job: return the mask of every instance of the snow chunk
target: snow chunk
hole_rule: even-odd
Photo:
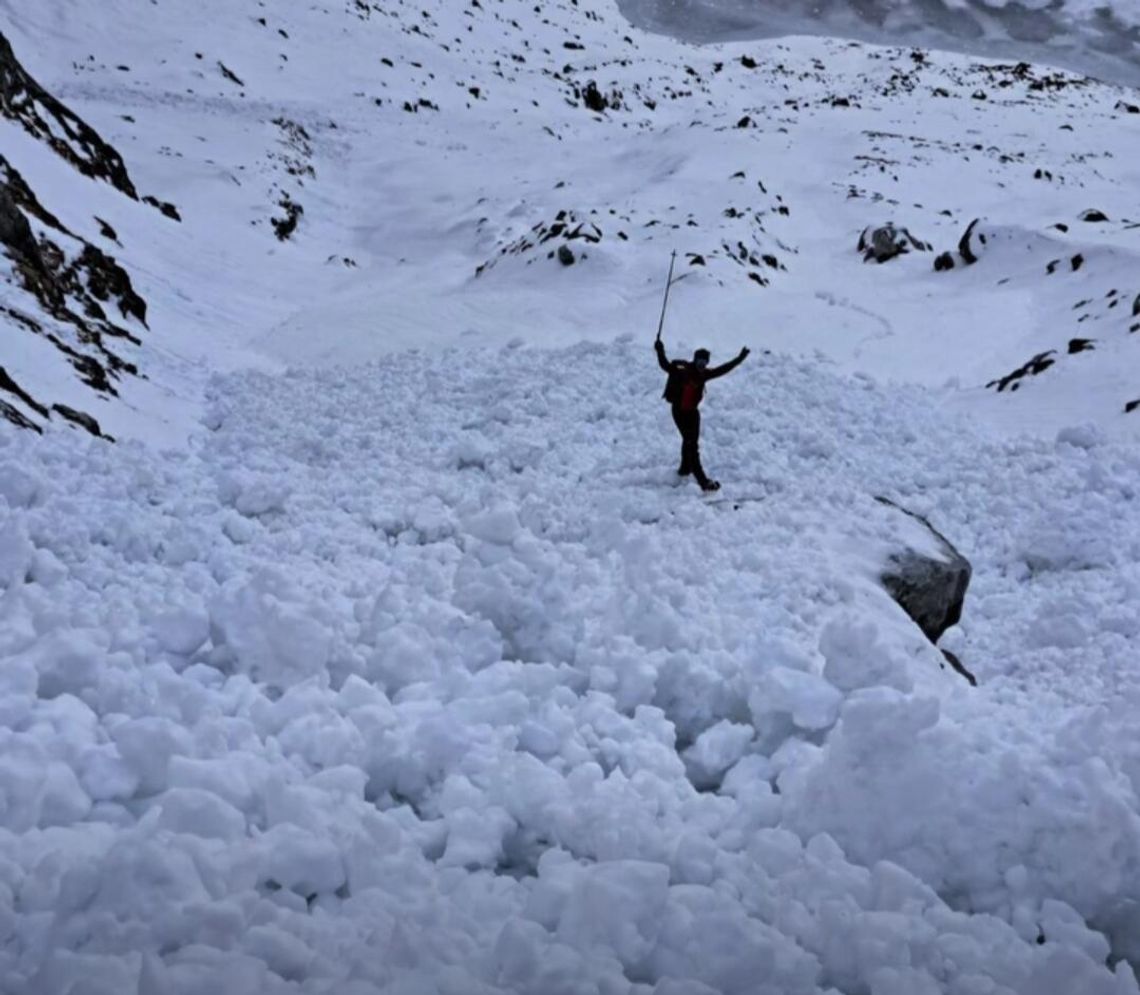
[[[204,608],[182,605],[167,610],[155,618],[152,624],[156,640],[161,648],[169,653],[184,656],[190,656],[203,646],[209,637],[210,618]]]
[[[193,788],[174,788],[164,792],[155,799],[154,803],[160,810],[158,826],[176,833],[186,833],[205,838],[225,840],[241,838],[245,833],[246,823],[245,817],[236,809],[218,796],[202,790]]]
[[[743,756],[754,735],[753,727],[722,720],[700,734],[695,742],[682,755],[691,780],[697,788],[715,787],[723,774]]]
[[[499,545],[510,545],[522,530],[517,512],[513,507],[502,506],[464,518],[462,522],[463,528],[474,537],[489,543]]]
[[[0,498],[4,498],[10,509],[31,508],[46,488],[43,479],[17,463],[10,461],[0,462]]]
[[[832,684],[815,674],[777,665],[763,673],[757,686],[749,696],[749,707],[757,726],[762,725],[773,715],[787,714],[797,728],[812,731],[828,729],[836,722],[843,696]]]
[[[663,920],[663,913],[669,890],[669,869],[666,865],[635,860],[622,860],[577,869],[556,932],[560,940],[583,951],[609,948],[626,968],[637,966],[653,951]]]
[[[825,627],[820,639],[820,650],[825,658],[824,677],[833,685],[844,691],[883,685],[905,692],[911,690],[913,683],[904,661],[896,657],[893,650],[880,641],[878,629],[874,622],[858,620],[852,616],[845,616],[834,620]]]
[[[1090,450],[1102,445],[1107,441],[1107,436],[1101,427],[1093,423],[1087,423],[1061,428],[1056,437],[1057,446],[1067,445],[1086,450]]]
[[[33,565],[35,548],[29,538],[23,520],[18,517],[11,517],[0,525],[0,585],[7,588],[12,588],[25,582]]]

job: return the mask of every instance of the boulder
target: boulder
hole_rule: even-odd
[[[958,248],[960,256],[967,265],[976,264],[980,251],[975,243],[986,244],[986,233],[977,231],[980,219],[974,219],[968,226],[960,239]]]
[[[36,240],[27,219],[18,207],[6,183],[0,178],[0,244],[8,249],[12,255],[33,265],[38,269],[42,269],[43,265]]]
[[[907,229],[889,222],[883,225],[866,227],[860,236],[857,248],[864,256],[864,260],[882,263],[914,249],[920,251],[929,251],[932,246],[912,236]]]
[[[896,509],[919,527],[907,529],[903,534],[905,545],[889,555],[880,577],[885,588],[932,643],[936,644],[944,632],[960,620],[966,591],[972,574],[970,562],[923,517],[907,510],[886,497],[877,497],[880,503]]]

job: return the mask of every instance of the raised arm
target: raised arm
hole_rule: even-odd
[[[660,338],[655,340],[655,350],[659,364],[663,371],[670,372],[670,363],[666,356],[664,345]]]
[[[704,379],[707,381],[724,375],[730,372],[743,362],[745,358],[749,355],[750,350],[746,347],[741,350],[738,356],[726,363],[719,366],[710,368],[705,371]]]

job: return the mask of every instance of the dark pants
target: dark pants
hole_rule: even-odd
[[[685,411],[675,404],[672,408],[673,419],[682,437],[681,464],[678,471],[681,475],[694,475],[698,483],[704,488],[710,481],[702,468],[699,451],[700,417],[699,410]]]

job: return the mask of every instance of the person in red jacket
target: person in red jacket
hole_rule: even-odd
[[[742,348],[737,357],[720,366],[709,367],[710,352],[706,349],[696,350],[691,361],[668,359],[660,337],[654,342],[659,365],[669,375],[663,396],[672,406],[673,419],[682,437],[681,463],[677,473],[682,476],[693,474],[703,491],[719,490],[720,484],[706,475],[701,464],[699,451],[700,417],[699,406],[704,394],[704,387],[708,381],[727,374],[737,367],[750,354],[747,347]]]

